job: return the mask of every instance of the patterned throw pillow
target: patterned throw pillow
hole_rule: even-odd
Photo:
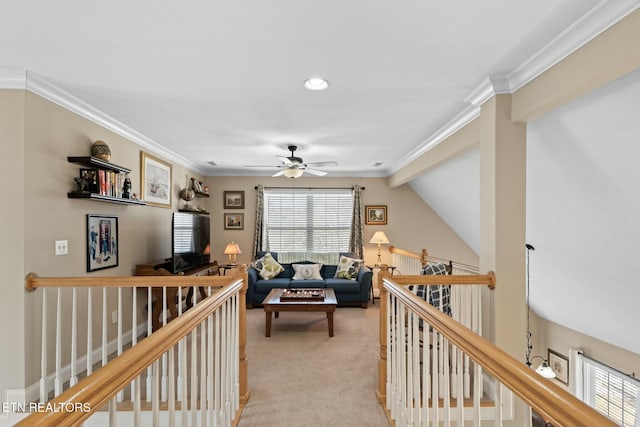
[[[266,253],[263,257],[253,262],[253,267],[258,271],[261,278],[265,280],[269,280],[274,278],[280,274],[284,269],[273,257],[270,253]]]
[[[347,279],[352,280],[356,280],[359,271],[363,263],[363,259],[356,259],[348,257],[342,255],[339,260],[334,278]]]
[[[424,285],[418,286],[410,286],[409,289],[413,291],[418,296],[429,302],[433,306],[439,309],[449,316],[451,316],[450,293],[450,285],[432,285],[428,286]],[[447,264],[443,263],[429,263],[424,266],[421,272],[422,275],[448,275]]]
[[[292,266],[295,272],[295,273],[292,279],[295,280],[321,280],[323,279],[320,273],[320,270],[323,264],[293,264]]]

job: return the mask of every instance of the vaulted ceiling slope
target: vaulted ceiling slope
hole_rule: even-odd
[[[638,100],[640,96],[640,71],[637,71],[529,123],[527,129],[527,207],[526,240],[536,248],[530,254],[530,285],[531,307],[541,317],[640,354],[640,336],[637,332],[640,291],[636,278],[640,276],[637,247],[640,240],[640,170],[638,166],[640,126]],[[480,237],[479,222],[479,154],[476,148],[433,168],[410,184],[466,243],[478,254]]]
[[[313,2],[296,0],[217,2],[203,0],[138,2],[116,0],[112,2],[4,0],[0,17],[0,66],[28,71],[29,88],[50,95],[61,90],[73,104],[85,103],[92,119],[97,115],[93,109],[118,122],[127,135],[146,144],[155,143],[163,156],[208,175],[270,175],[273,169],[247,168],[243,165],[272,165],[291,142],[299,147],[298,155],[313,162],[335,161],[339,164],[329,170],[332,176],[385,176],[402,165],[433,135],[469,105],[464,101],[487,77],[516,75],[520,83],[541,71],[527,61],[547,55],[558,60],[565,52],[555,52],[560,41],[574,38],[573,49],[590,36],[580,30],[592,23],[597,34],[633,5],[635,0],[542,0],[531,2],[496,0],[454,2],[414,1],[395,2],[362,0]],[[306,78],[317,75],[328,79],[331,87],[323,92],[307,92],[301,85]]]
[[[638,250],[640,234],[640,169],[637,162],[640,157],[640,107],[640,72],[634,72],[535,121],[527,127],[527,239],[536,249],[531,255],[531,304],[542,317],[640,354],[640,336],[636,330],[640,319],[638,304],[640,298]]]

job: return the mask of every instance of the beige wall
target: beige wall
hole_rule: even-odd
[[[25,188],[23,168],[24,162],[24,117],[25,95],[23,90],[0,90],[0,171],[4,183],[0,188],[2,200],[0,204],[0,234],[4,243],[0,247],[0,262],[2,274],[0,285],[0,325],[2,325],[2,341],[0,355],[0,401],[4,401],[4,389],[19,389],[24,387],[25,364],[22,351],[24,344],[25,335],[23,306],[25,294],[23,285],[24,271],[24,237],[25,229],[24,210]]]
[[[389,188],[386,178],[300,178],[293,180],[288,178],[254,177],[208,177],[205,182],[210,188],[211,197],[201,202],[211,212],[212,228],[212,258],[226,264],[227,258],[223,253],[226,243],[233,241],[239,244],[243,253],[237,258],[240,263],[248,263],[252,261],[252,254],[255,217],[256,193],[255,186],[261,184],[265,186],[320,187],[350,187],[354,185],[364,186],[363,205],[388,205],[388,224],[384,226],[364,225],[365,241],[369,242],[376,230],[383,230],[393,245],[400,248],[418,252],[423,248],[428,249],[432,255],[477,265],[477,256],[407,184],[396,188]],[[245,191],[245,210],[223,210],[223,191]],[[223,216],[224,212],[231,213],[235,212],[244,213],[245,225],[243,230],[223,230]],[[375,263],[377,259],[377,246],[365,243],[365,263]],[[388,251],[383,248],[382,262],[391,263],[391,257]]]
[[[587,355],[619,370],[626,373],[635,373],[637,378],[640,374],[640,354],[629,351],[547,320],[532,314],[533,346],[533,355],[539,355],[546,358],[548,349],[552,349],[559,353],[568,357],[570,348],[581,349]]]
[[[20,272],[20,280],[31,271],[41,276],[120,276],[133,274],[136,264],[168,257],[171,252],[171,215],[178,205],[177,194],[193,173],[178,165],[173,165],[173,209],[144,206],[125,205],[67,198],[67,192],[73,189],[73,178],[78,175],[80,166],[66,162],[69,155],[89,155],[91,142],[99,139],[108,143],[112,153],[111,162],[132,170],[130,175],[134,192],[140,195],[140,146],[96,124],[27,91],[26,97],[25,164],[24,174],[16,172],[14,180],[24,176],[24,192],[25,254],[24,270]],[[119,238],[119,267],[86,273],[86,214],[108,214],[118,216]],[[41,290],[25,295],[26,339],[26,386],[38,380],[40,369]],[[69,254],[65,256],[54,256],[54,240],[69,240]],[[79,319],[86,319],[86,293],[79,292]],[[79,324],[79,349],[85,349],[86,323],[82,320]],[[115,290],[108,293],[108,313],[117,308],[117,295]],[[67,314],[70,309],[70,292],[64,292],[62,302]],[[65,353],[63,365],[68,363],[69,336],[65,336],[63,342]],[[95,348],[99,345],[100,331],[95,321],[93,331]],[[101,294],[94,291],[93,300],[101,307]],[[54,322],[49,323],[49,336],[54,337]],[[23,290],[23,280],[10,285]],[[69,322],[68,316],[62,323],[68,329]],[[55,360],[51,354],[49,360],[51,369]],[[115,336],[115,329],[109,333],[109,340]],[[54,315],[50,297],[50,316]],[[131,321],[125,315],[125,325]],[[15,200],[14,196],[5,200]],[[102,314],[94,312],[94,317]]]

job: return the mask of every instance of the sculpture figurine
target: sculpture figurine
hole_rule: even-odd
[[[127,175],[124,180],[122,191],[123,191],[122,197],[126,199],[130,199],[130,193],[132,186],[130,178]]]

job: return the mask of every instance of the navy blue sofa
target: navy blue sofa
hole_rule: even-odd
[[[247,271],[248,275],[247,308],[251,308],[255,305],[260,305],[269,292],[275,288],[333,288],[338,304],[358,304],[367,309],[372,283],[372,271],[364,265],[360,268],[356,280],[334,278],[337,269],[337,265],[323,265],[320,271],[323,280],[293,280],[294,270],[291,264],[281,264],[284,269],[276,278],[268,280],[262,279],[255,268],[249,267]],[[348,257],[355,258],[353,253],[340,253]],[[313,264],[309,261],[295,262],[295,264]],[[272,257],[277,260],[277,252],[271,252]],[[262,257],[265,253],[257,253],[256,259]]]

